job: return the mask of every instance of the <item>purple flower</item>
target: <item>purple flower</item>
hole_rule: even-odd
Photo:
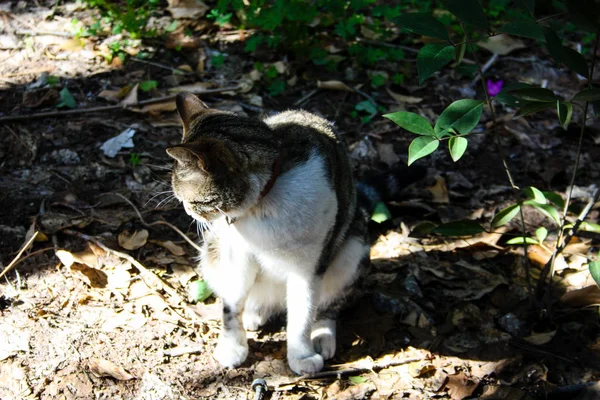
[[[487,81],[487,89],[490,96],[493,97],[499,94],[503,87],[504,81],[502,80],[495,82],[489,79]]]

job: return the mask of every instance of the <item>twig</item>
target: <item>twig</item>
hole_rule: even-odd
[[[318,88],[312,90],[293,104],[297,107],[299,106],[309,99],[311,97],[317,93],[320,89]]]
[[[54,250],[56,248],[52,247],[48,247],[46,248],[40,249],[27,254],[16,262],[15,263],[13,266],[13,268],[17,265],[23,262],[31,257],[45,252],[50,250]]]
[[[63,111],[58,111],[44,112],[35,114],[8,116],[0,117],[0,122],[17,121],[50,117],[60,117],[79,114],[101,112],[124,109],[122,110],[134,109],[143,106],[176,99],[176,95],[169,95],[152,99],[140,101],[134,104],[118,105],[86,108]],[[200,95],[220,93],[229,91],[233,91],[239,88],[239,86],[227,87],[215,89],[208,89],[195,93]]]
[[[408,359],[386,363],[379,364],[375,364],[370,367],[362,367],[339,370],[324,371],[309,375],[298,378],[296,382],[307,380],[314,380],[331,378],[343,376],[353,374],[358,374],[366,372],[377,371],[392,367],[397,366],[408,364],[415,362],[422,361],[422,357],[414,357]]]
[[[192,308],[188,306],[184,299],[179,294],[176,290],[171,287],[158,276],[149,270],[137,260],[128,254],[112,249],[107,246],[102,242],[94,237],[75,231],[68,229],[61,231],[69,235],[79,237],[79,238],[93,243],[107,252],[128,261],[137,268],[142,279],[149,287],[155,290],[162,290],[171,296],[173,299],[179,306],[193,315],[199,315]]]
[[[203,251],[198,245],[194,243],[191,239],[175,226],[165,221],[156,221],[151,223],[147,223],[137,208],[131,201],[121,194],[116,192],[114,193],[108,193],[104,195],[113,194],[121,198],[129,204],[134,210],[140,220],[144,226],[149,227],[157,225],[165,225],[169,227],[179,234],[184,239],[193,247],[199,252]]]
[[[76,36],[72,33],[65,32],[51,31],[26,30],[18,29],[14,32],[18,35],[35,36],[55,36],[71,38]]]
[[[23,253],[25,251],[29,248],[37,236],[39,232],[37,230],[32,236],[22,247],[18,253],[8,266],[0,273],[0,278],[1,278],[8,272],[17,264],[20,257]]]
[[[586,101],[583,114],[583,118],[581,126],[575,165],[571,178],[570,186],[563,211],[563,222],[556,241],[556,249],[548,263],[544,267],[540,275],[536,291],[538,301],[542,299],[544,292],[544,285],[548,274],[550,279],[546,293],[548,296],[552,283],[552,278],[554,274],[554,265],[557,257],[564,249],[572,237],[574,236],[593,205],[598,199],[600,192],[598,188],[591,201],[582,212],[577,221],[563,242],[564,229],[567,222],[566,218],[568,211],[568,207],[571,200],[573,189],[575,184],[576,176],[579,166],[585,129],[587,121],[587,115],[589,106],[589,102]],[[593,77],[600,38],[600,30],[597,30],[590,71],[590,79],[588,79],[588,88],[591,88],[591,81]]]
[[[147,64],[153,66],[164,69],[172,71],[182,75],[196,75],[192,72],[190,72],[174,67],[173,67],[159,63],[153,61],[140,59],[135,57],[131,57],[130,59],[135,62]]]
[[[493,54],[487,62],[483,65],[482,69],[482,73],[485,73],[495,62],[498,58],[499,55],[497,53],[493,53]],[[479,79],[479,77],[475,77],[472,81],[470,85],[471,88],[474,87]]]

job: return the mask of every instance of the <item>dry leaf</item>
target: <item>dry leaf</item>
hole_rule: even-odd
[[[196,271],[192,267],[187,265],[174,264],[171,266],[173,271],[173,275],[177,278],[181,285],[185,287],[189,281],[197,275]]]
[[[281,61],[277,61],[279,62],[275,62],[273,65],[279,74],[285,74],[287,70],[287,68],[283,62]]]
[[[132,233],[131,235],[129,231],[125,231],[119,234],[118,240],[120,246],[128,250],[135,250],[142,247],[146,244],[149,234],[149,232],[145,229]]]
[[[322,89],[335,90],[343,91],[354,92],[354,89],[353,89],[344,83],[340,81],[334,80],[330,80],[332,81],[317,81],[317,87]]]
[[[146,105],[141,108],[136,108],[130,110],[142,113],[150,113],[171,112],[176,110],[176,103],[174,99],[169,99],[161,102],[154,103]],[[180,125],[180,119],[177,117],[178,125]]]
[[[396,101],[401,104],[407,103],[410,104],[415,104],[420,103],[424,99],[420,97],[408,96],[399,94],[394,92],[389,89],[385,88],[390,96]]]
[[[476,44],[481,47],[495,54],[502,55],[507,55],[515,50],[522,49],[526,48],[525,44],[520,40],[505,34],[502,34],[491,37],[484,41],[480,41]]]
[[[563,295],[560,300],[564,305],[570,307],[575,308],[579,308],[588,306],[593,305],[600,305],[600,289],[596,284],[582,289],[571,291]]]
[[[140,306],[147,306],[157,312],[166,309],[167,305],[164,299],[160,296],[153,290],[148,287],[144,282],[140,281],[136,281],[131,285],[130,292],[130,299],[135,301],[136,304]]]
[[[95,376],[100,377],[112,377],[118,380],[129,380],[135,378],[121,367],[110,361],[103,359],[89,359],[88,364],[90,370]]]
[[[110,102],[118,102],[119,100],[119,95],[121,91],[119,90],[102,90],[98,95],[98,97]]]
[[[103,271],[96,268],[93,268],[83,264],[73,263],[69,268],[70,271],[75,273],[79,272],[80,277],[90,286],[94,288],[105,288],[108,284],[108,279],[107,274]]]
[[[147,319],[144,315],[140,314],[134,314],[126,311],[122,311],[118,313],[108,314],[105,318],[105,320],[101,327],[101,330],[108,331],[112,331],[117,328],[121,328],[127,330],[136,330],[144,326],[147,321]]]
[[[432,186],[427,189],[432,193],[433,197],[432,201],[435,203],[448,204],[449,202],[449,197],[447,188],[444,177],[440,176],[436,178],[436,183]]]
[[[192,84],[179,86],[168,89],[169,93],[187,92],[195,94],[201,94],[208,89],[214,88],[214,84],[209,82],[197,82]]]
[[[98,257],[91,248],[89,248],[81,252],[76,253],[72,253],[66,250],[58,250],[54,253],[59,259],[63,265],[67,267],[71,267],[74,263],[78,263],[86,265],[92,268],[96,267],[98,264]]]
[[[543,345],[551,341],[552,339],[555,335],[557,331],[553,330],[554,331],[539,333],[535,333],[527,337],[525,337],[522,339],[534,345]]]
[[[121,105],[125,106],[129,106],[134,105],[138,103],[138,88],[139,84],[135,84],[133,87],[121,102]]]
[[[470,397],[474,391],[477,387],[477,384],[470,379],[462,372],[454,375],[449,375],[447,380],[446,387],[448,389],[448,393],[453,400],[461,400],[465,398]]]
[[[156,244],[165,248],[170,251],[173,255],[181,256],[186,254],[184,249],[181,246],[177,245],[171,241],[161,241],[149,240],[150,243]]]

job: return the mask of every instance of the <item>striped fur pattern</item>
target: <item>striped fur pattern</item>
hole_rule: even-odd
[[[234,367],[243,363],[249,353],[245,330],[256,330],[276,313],[287,312],[287,353],[289,366],[296,374],[311,374],[322,369],[324,361],[335,355],[337,313],[367,264],[369,247],[366,229],[370,214],[364,202],[357,206],[356,188],[345,147],[336,135],[333,126],[322,118],[303,111],[286,111],[262,121],[209,109],[193,95],[181,94],[176,101],[184,128],[182,143],[166,150],[175,161],[172,178],[174,192],[188,214],[206,227],[200,264],[204,278],[223,302],[223,325],[214,356],[224,367]],[[273,177],[273,165],[279,160],[281,166],[278,176]],[[266,194],[262,191],[274,177],[274,184]]]

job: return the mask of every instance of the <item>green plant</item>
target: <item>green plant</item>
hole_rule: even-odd
[[[408,156],[409,164],[436,151],[442,141],[448,141],[448,149],[452,158],[456,163],[465,153],[468,146],[468,137],[480,122],[484,103],[492,112],[492,129],[509,183],[524,199],[499,211],[491,221],[489,231],[509,222],[519,214],[522,235],[508,241],[508,244],[525,246],[526,253],[528,244],[543,244],[548,235],[547,229],[542,227],[536,229],[535,238],[527,234],[523,213],[523,207],[531,207],[545,216],[557,226],[558,234],[552,258],[543,269],[535,291],[537,300],[547,296],[552,279],[546,284],[547,275],[553,276],[553,262],[577,230],[585,224],[584,220],[591,207],[600,197],[600,190],[596,192],[591,201],[573,224],[567,222],[567,213],[578,168],[589,103],[600,104],[600,90],[591,84],[600,37],[600,14],[594,0],[567,3],[566,8],[571,19],[579,28],[593,33],[593,40],[588,38],[587,43],[594,42],[590,67],[583,54],[563,45],[560,33],[551,19],[535,19],[535,0],[520,0],[515,2],[517,7],[505,13],[516,17],[504,23],[496,29],[491,28],[498,22],[490,23],[488,16],[496,18],[502,13],[500,9],[508,4],[503,1],[489,1],[487,13],[478,0],[440,0],[460,25],[460,30],[454,29],[429,14],[421,13],[400,16],[394,19],[403,29],[440,40],[424,45],[417,54],[417,67],[420,84],[451,62],[459,66],[467,49],[475,60],[486,100],[463,99],[453,102],[442,112],[433,125],[426,118],[414,113],[404,111],[383,115],[404,129],[418,136],[409,145]],[[545,110],[555,108],[561,126],[566,129],[572,119],[574,106],[583,110],[582,116],[579,145],[570,189],[565,200],[555,193],[541,191],[533,186],[520,191],[514,181],[501,145],[496,127],[496,102],[518,108],[517,117],[521,117]],[[491,84],[486,82],[473,45],[475,38],[494,36],[501,33],[539,40],[557,64],[562,64],[588,79],[588,88],[567,99],[562,98],[549,89],[532,87],[524,84],[516,84],[506,87],[494,98],[487,92]],[[433,233],[455,236],[473,235],[488,230],[475,221],[456,221],[429,229]],[[589,260],[590,272],[600,286],[600,265],[598,261]],[[529,266],[525,256],[524,265],[529,283]]]
[[[129,161],[132,166],[134,167],[138,166],[141,162],[141,155],[138,153],[131,152]]]

